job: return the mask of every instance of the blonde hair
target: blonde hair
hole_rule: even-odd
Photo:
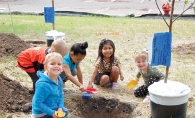
[[[68,47],[66,43],[63,39],[56,39],[58,40],[54,40],[51,46],[51,51],[54,52],[60,53],[62,57],[63,57],[67,54],[69,50],[68,51]]]
[[[45,58],[44,65],[45,65],[49,62],[50,58],[54,57],[62,60],[62,56],[58,53],[56,52],[52,52],[48,54],[47,54]]]
[[[141,58],[142,59],[147,60],[148,58],[148,52],[146,51],[139,51],[141,52],[136,52],[135,61],[136,61]]]

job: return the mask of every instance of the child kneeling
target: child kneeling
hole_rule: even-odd
[[[61,77],[59,76],[62,71],[63,71],[62,66],[62,57],[59,53],[53,52],[51,52],[46,56],[44,64],[44,68],[45,72],[41,71],[38,71],[38,76],[39,78],[35,86],[35,92],[32,101],[32,114],[34,118],[56,118],[59,116],[56,116],[55,111],[60,111],[65,112],[65,116],[62,118],[66,118],[66,117],[69,113],[68,109],[64,107],[64,98],[63,85]]]

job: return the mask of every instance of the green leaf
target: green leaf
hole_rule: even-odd
[[[188,4],[188,0],[184,0],[186,1],[183,3]]]
[[[171,2],[171,0],[168,1]]]

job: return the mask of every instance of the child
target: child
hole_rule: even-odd
[[[34,93],[35,89],[35,84],[38,79],[37,75],[37,71],[39,70],[43,70],[43,63],[46,55],[51,52],[57,52],[61,54],[63,56],[67,54],[68,52],[68,47],[66,43],[63,39],[56,39],[58,40],[54,40],[50,48],[48,47],[36,47],[27,49],[23,51],[18,55],[18,60],[17,58],[18,63],[18,67],[19,67],[23,70],[27,72],[27,74],[31,77],[33,84],[33,92],[31,93]],[[62,75],[61,78],[63,78],[63,73],[60,75]]]
[[[45,58],[44,67],[45,72],[41,71],[38,71],[38,75],[39,79],[36,83],[36,86],[35,93],[32,100],[32,114],[34,118],[57,118],[56,114],[55,116],[55,111],[61,111],[65,112],[65,116],[62,118],[65,118],[68,114],[69,113],[67,108],[64,107],[64,100],[63,83],[61,77],[58,75],[63,71],[62,66],[62,56],[58,53],[54,52],[50,52]]]
[[[71,48],[69,53],[63,57],[63,69],[65,73],[66,79],[64,81],[65,83],[68,79],[69,80],[73,83],[78,86],[80,91],[84,92],[85,91],[85,87],[83,85],[83,81],[82,74],[79,63],[85,58],[86,54],[86,48],[88,47],[88,43],[86,42],[82,43],[75,43]],[[76,75],[77,75],[78,81],[73,77]]]
[[[115,51],[115,47],[114,42],[108,39],[104,39],[100,41],[98,52],[98,56],[96,61],[94,70],[90,78],[88,86],[89,88],[92,87],[92,82],[94,82],[94,84],[99,85],[103,87],[107,87],[112,86],[112,89],[118,89],[118,86],[117,81],[120,74],[120,79],[123,80],[124,78],[122,71],[120,68],[119,63],[120,63],[118,59],[114,55]]]
[[[139,72],[137,74],[136,79],[134,80],[139,81],[139,78],[141,75],[144,80],[144,85],[141,86],[137,88],[134,92],[135,97],[142,97],[146,96],[146,98],[142,101],[145,103],[151,102],[150,101],[148,94],[148,87],[155,82],[159,81],[160,80],[164,79],[164,74],[163,74],[154,67],[151,67],[147,61],[147,55],[148,55],[146,51],[140,51],[142,52],[138,52],[135,57],[135,61],[137,68],[138,66]]]

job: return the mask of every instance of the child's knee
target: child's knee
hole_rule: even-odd
[[[143,97],[147,95],[148,94],[148,90],[146,86],[144,85],[140,86],[142,87],[137,88],[134,92],[134,96],[137,97]]]
[[[107,75],[103,75],[100,80],[100,85],[103,86],[107,83],[109,82],[109,76]]]
[[[149,86],[155,82],[158,82],[158,79],[154,78],[149,78],[148,83],[147,82],[148,86]]]
[[[119,73],[119,68],[117,66],[113,66],[111,71],[115,73]]]
[[[75,67],[75,69],[71,71],[71,74],[74,76],[78,75],[77,74],[77,69]]]
[[[103,75],[100,80],[100,81],[104,81],[105,82],[109,81],[109,76],[107,75]]]
[[[134,91],[134,95],[135,97],[139,97],[139,95],[137,91]]]

